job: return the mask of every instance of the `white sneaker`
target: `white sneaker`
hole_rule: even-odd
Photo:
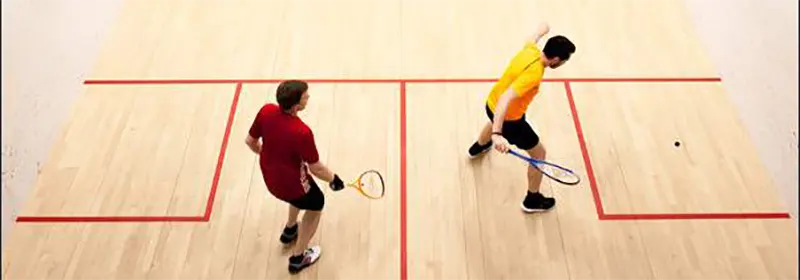
[[[321,250],[320,246],[313,246],[305,250],[303,254],[303,260],[297,263],[293,263],[290,257],[289,268],[289,272],[293,274],[299,272],[309,266],[315,263],[319,258],[321,254]]]

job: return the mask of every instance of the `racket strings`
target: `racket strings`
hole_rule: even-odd
[[[551,165],[545,164],[540,164],[536,166],[544,173],[552,178],[565,182],[574,182],[580,179],[573,173],[568,171]]]
[[[538,164],[537,166],[542,172],[555,176],[563,175],[564,172],[561,170],[550,165],[544,164]]]
[[[373,197],[379,197],[383,195],[383,182],[380,176],[373,172],[368,172],[361,176],[358,183],[360,189],[367,195]]]
[[[564,171],[564,170],[556,168],[550,167],[550,173],[554,175],[555,176],[559,177],[563,177],[569,175],[569,173]]]

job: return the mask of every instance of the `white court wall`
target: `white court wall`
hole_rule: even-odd
[[[40,165],[45,161],[74,100],[81,92],[82,81],[91,68],[105,35],[121,7],[122,0],[2,0],[2,237],[3,245],[19,209],[30,193]]]
[[[798,213],[798,0],[685,0],[688,9],[692,15],[709,57],[713,60],[723,80],[723,85],[738,109],[742,122],[750,134],[762,160],[771,174],[791,215],[796,218]],[[691,61],[686,61],[686,67],[692,67]]]
[[[81,82],[89,71],[108,30],[121,6],[121,0],[2,0],[2,235],[3,243],[11,228],[17,212],[30,193],[40,164],[46,160],[50,149],[73,102],[81,91]],[[769,169],[793,216],[798,214],[797,115],[797,74],[797,1],[787,0],[685,0],[694,18],[710,56],[716,64],[727,90],[738,107],[744,124],[751,134],[764,163]],[[686,61],[686,67],[691,67],[691,61]]]

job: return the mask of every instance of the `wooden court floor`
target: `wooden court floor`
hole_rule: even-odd
[[[463,1],[361,0],[165,1],[133,0],[126,3],[71,114],[4,249],[2,279],[664,279],[797,279],[797,232],[697,37],[680,1],[565,1],[477,0]],[[287,274],[287,254],[278,241],[287,210],[265,191],[255,156],[242,142],[259,106],[273,101],[276,84],[287,78],[308,80],[311,84],[309,108],[300,115],[313,129],[323,162],[348,179],[367,169],[379,169],[386,180],[387,196],[379,201],[366,200],[352,191],[326,192],[326,209],[313,242],[324,248],[320,262],[295,277]],[[553,34],[565,34],[577,44],[575,59],[558,71],[550,71],[526,117],[541,136],[550,160],[574,168],[584,181],[571,188],[545,180],[541,191],[558,199],[556,209],[544,214],[524,215],[518,206],[525,191],[525,162],[495,152],[476,160],[467,160],[467,151],[485,120],[483,99],[509,59],[540,21],[550,22]]]

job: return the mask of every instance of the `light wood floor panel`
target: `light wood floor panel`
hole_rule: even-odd
[[[149,216],[182,215],[195,216],[202,212],[212,180],[234,88],[227,85],[151,86],[135,85],[131,86],[90,86],[73,109],[72,119],[67,123],[60,142],[55,145],[53,156],[43,168],[34,193],[22,214],[28,216]]]
[[[793,220],[781,220],[665,221],[645,221],[637,222],[647,245],[647,250],[655,279],[797,279],[798,244]]]
[[[331,1],[317,0],[315,1],[291,1],[287,6],[282,24],[284,30],[274,33],[261,33],[256,36],[275,36],[280,37],[274,67],[274,77],[310,78],[399,78],[402,74],[402,66],[405,60],[402,48],[402,38],[400,0],[343,0]],[[246,67],[253,63],[262,64],[254,60],[241,66]]]
[[[164,79],[177,78],[204,79],[286,77],[301,78],[494,78],[500,75],[508,61],[543,20],[552,24],[551,34],[565,34],[577,44],[577,52],[569,66],[549,73],[549,77],[688,77],[717,75],[691,25],[688,15],[680,1],[658,0],[645,2],[633,0],[593,1],[583,0],[555,1],[482,1],[343,0],[291,1],[277,0],[255,1],[167,1],[136,0],[128,2],[122,11],[91,75],[92,79]],[[691,67],[687,67],[685,61],[692,61]]]
[[[717,212],[776,212],[784,211],[771,180],[739,120],[734,108],[720,85],[713,83],[629,84],[577,84],[573,85],[576,105],[583,128],[605,207],[608,213],[694,213]],[[680,146],[674,147],[674,141],[680,142]]]
[[[492,83],[406,84],[406,155],[401,154],[401,83],[311,83],[311,105],[300,115],[313,129],[322,161],[348,181],[367,169],[381,170],[388,190],[384,199],[370,202],[351,189],[334,192],[317,179],[326,196],[326,209],[313,243],[323,246],[320,262],[295,277],[287,273],[289,251],[277,241],[287,216],[287,206],[273,198],[264,186],[256,156],[242,143],[256,113],[265,102],[274,102],[276,84],[90,85],[76,104],[22,214],[67,216],[132,215],[203,216],[232,100],[237,105],[209,220],[197,222],[55,224],[17,223],[3,249],[3,279],[400,279],[405,265],[410,279],[797,279],[797,234],[791,220],[712,220],[622,221],[600,220],[564,84],[547,82],[526,116],[540,135],[551,161],[573,168],[583,180],[578,186],[566,187],[545,179],[541,191],[558,199],[556,208],[547,214],[523,214],[519,207],[526,189],[526,162],[494,152],[470,161],[466,153],[486,119],[483,103]],[[535,1],[515,0],[380,0],[254,0],[232,1],[194,0],[136,0],[126,2],[89,76],[93,79],[231,79],[496,78],[540,21],[550,22],[552,35],[566,34],[578,45],[571,63],[547,74],[545,78],[717,77],[680,1],[594,0]],[[783,211],[774,189],[720,84],[673,84],[571,83],[593,170],[607,214]],[[401,232],[401,161],[406,157],[406,230]],[[407,254],[406,264],[400,260],[403,249]],[[677,136],[682,147],[671,146]]]
[[[7,249],[15,255],[15,261],[11,263],[5,275],[5,279],[66,279],[109,278],[143,278],[142,269],[149,266],[149,254],[157,244],[153,242],[159,229],[165,225],[158,224],[108,224],[98,225],[76,224],[64,224],[60,225],[20,225],[13,234],[17,239],[35,246],[26,246],[16,243],[10,243]]]
[[[522,45],[523,40],[534,32],[541,20],[551,23],[551,35],[565,35],[575,42],[577,51],[569,65],[558,70],[548,72],[549,77],[675,77],[716,76],[712,63],[705,55],[703,47],[697,39],[689,18],[681,2],[664,0],[648,1],[615,0],[609,1],[570,0],[565,1],[424,1],[403,1],[403,76],[433,78],[468,77],[491,78],[498,77],[511,57]],[[691,67],[686,67],[685,60],[673,57],[681,57],[693,62]]]
[[[105,43],[90,77],[96,79],[122,78],[155,79],[211,79],[273,76],[277,53],[281,50],[278,45],[286,29],[285,21],[287,1],[277,0],[253,1],[234,1],[185,0],[165,1],[135,0],[126,2]]]

